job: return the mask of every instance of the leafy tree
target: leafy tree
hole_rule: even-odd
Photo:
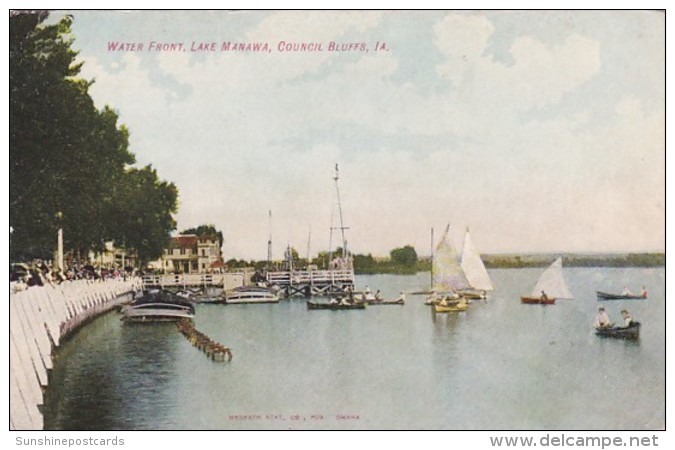
[[[217,237],[222,245],[223,241],[223,233],[215,228],[215,225],[211,224],[201,225],[197,227],[193,228],[189,228],[182,231],[181,234],[194,234],[200,236],[212,236]]]
[[[398,248],[391,250],[390,255],[392,262],[407,267],[412,267],[416,265],[417,261],[417,254],[414,248],[409,245],[407,245],[402,248]]]
[[[114,191],[114,197],[109,210],[109,223],[114,224],[115,229],[110,231],[110,236],[128,248],[136,250],[139,260],[143,263],[161,257],[163,249],[169,247],[171,231],[175,230],[176,223],[172,215],[177,209],[178,191],[174,184],[159,180],[156,172],[150,165],[139,169],[132,168],[126,171],[116,184]]]
[[[110,186],[127,165],[134,162],[134,157],[128,150],[128,134],[125,128],[117,126],[117,115],[110,109],[97,110],[87,91],[91,83],[76,78],[82,64],[75,62],[76,52],[71,49],[71,40],[67,39],[72,19],[68,16],[55,25],[41,26],[48,14],[16,14],[10,17],[10,223],[12,229],[12,257],[50,256],[55,246],[56,228],[63,226],[66,247],[77,249],[101,248],[105,232],[104,204],[110,200]]]
[[[176,225],[171,215],[176,212],[177,190],[173,184],[159,181],[152,167],[129,169],[136,159],[128,149],[128,130],[122,125],[118,125],[118,116],[110,107],[97,110],[88,92],[91,82],[77,78],[82,64],[75,61],[77,54],[71,47],[70,28],[73,19],[69,15],[54,25],[43,25],[47,12],[14,14],[10,16],[10,255],[13,260],[52,256],[56,241],[56,230],[61,226],[64,231],[64,247],[82,252],[102,249],[105,241],[112,240],[137,250],[140,258],[146,260],[160,255]]]

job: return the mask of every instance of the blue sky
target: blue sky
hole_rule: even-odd
[[[153,163],[162,178],[175,182],[180,190],[179,229],[212,222],[224,232],[226,257],[265,259],[269,232],[268,209],[273,211],[274,254],[279,259],[287,242],[304,254],[311,227],[311,254],[327,248],[334,191],[331,177],[335,163],[340,165],[343,209],[352,251],[384,256],[393,248],[409,244],[428,255],[430,227],[439,233],[450,221],[456,240],[467,225],[480,252],[598,251],[644,251],[665,250],[665,19],[662,13],[638,11],[506,11],[278,12],[74,11],[74,46],[83,62],[82,77],[96,80],[90,91],[98,107],[112,105],[131,132],[130,144],[139,164]],[[190,52],[191,42],[268,42],[271,53]],[[296,53],[276,51],[278,41],[323,43],[324,51]],[[330,42],[364,43],[369,52],[325,52]],[[183,42],[186,52],[148,52],[149,42]],[[109,41],[144,43],[144,52],[109,52]],[[386,42],[388,51],[374,52],[375,42]]]

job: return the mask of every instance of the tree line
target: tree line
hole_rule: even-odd
[[[129,130],[118,122],[118,114],[109,105],[98,110],[88,92],[93,82],[78,78],[83,62],[76,62],[77,52],[72,49],[71,27],[73,19],[70,15],[51,25],[44,24],[49,14],[44,12],[14,13],[10,17],[10,165],[10,257],[14,262],[37,258],[52,259],[56,245],[57,230],[62,227],[64,235],[64,248],[85,257],[90,250],[101,251],[106,241],[114,241],[116,246],[134,250],[142,262],[159,257],[170,241],[170,233],[177,226],[173,216],[177,209],[178,190],[174,184],[160,179],[152,166],[134,167],[135,157],[129,150]]]

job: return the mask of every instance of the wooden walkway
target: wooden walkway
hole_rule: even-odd
[[[10,294],[9,303],[10,325],[10,430],[43,430],[43,418],[40,408],[43,403],[43,391],[49,381],[49,372],[52,368],[52,354],[66,337],[82,325],[103,313],[114,308],[124,301],[131,299],[131,293],[140,290],[142,286],[140,278],[125,280],[92,281],[82,280],[66,282],[56,286],[36,286],[20,292]]]
[[[353,270],[325,270],[267,272],[266,277],[268,284],[278,286],[283,294],[287,297],[298,295],[306,297],[344,293],[349,289],[354,287],[354,274]]]

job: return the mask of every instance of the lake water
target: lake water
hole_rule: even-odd
[[[86,326],[60,349],[46,397],[45,428],[75,430],[342,429],[547,430],[646,430],[665,429],[665,269],[571,268],[563,271],[576,300],[559,300],[554,306],[522,305],[518,296],[529,293],[542,269],[502,269],[489,271],[497,288],[486,302],[473,303],[466,313],[434,314],[422,296],[408,295],[405,306],[374,306],[352,311],[307,311],[304,299],[293,299],[270,305],[197,305],[195,326],[215,340],[231,347],[235,358],[229,362],[213,362],[195,348],[171,324],[124,325],[115,311]],[[624,306],[643,324],[639,342],[605,339],[595,336],[590,328],[598,307],[594,290],[620,291],[625,285],[637,292],[644,284],[650,293],[647,301],[603,301],[611,319],[619,321]],[[357,288],[381,289],[386,298],[428,287],[429,273],[412,276],[375,275],[357,277]]]

